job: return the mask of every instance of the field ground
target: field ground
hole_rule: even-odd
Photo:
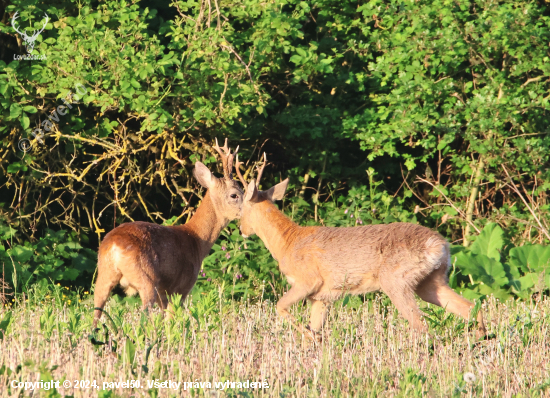
[[[430,336],[412,337],[406,321],[399,317],[393,306],[384,295],[372,295],[363,303],[357,297],[338,302],[332,307],[325,326],[323,343],[317,346],[304,339],[276,314],[275,305],[267,301],[254,304],[219,300],[215,291],[194,303],[175,306],[176,316],[172,319],[164,319],[158,309],[146,314],[139,310],[139,300],[111,299],[106,309],[112,320],[104,320],[103,331],[95,336],[98,341],[107,340],[107,345],[94,345],[89,337],[92,319],[91,298],[69,303],[58,290],[50,295],[35,297],[1,310],[0,316],[5,322],[11,310],[12,320],[0,345],[0,396],[51,396],[98,397],[249,396],[305,397],[371,396],[434,397],[463,396],[540,397],[550,395],[550,301],[547,297],[537,301],[500,303],[491,297],[484,303],[483,310],[492,339],[475,343],[473,332],[466,331],[467,325],[463,321],[432,307],[423,307],[431,316]],[[62,381],[95,380],[99,388],[42,390],[38,393],[11,388],[11,381],[37,381],[51,379]],[[185,390],[149,388],[146,383],[153,380],[179,382],[211,382],[212,388]],[[227,381],[267,381],[270,389],[215,389],[214,382]],[[102,390],[103,382],[120,382],[139,379],[142,388],[119,388]],[[295,306],[294,313],[302,323],[308,315],[308,306]]]

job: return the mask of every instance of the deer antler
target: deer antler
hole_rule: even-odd
[[[259,189],[260,183],[260,179],[261,181],[263,171],[267,163],[266,153],[264,151],[263,155],[264,161],[262,165],[259,169],[258,174],[256,180],[256,185]]]
[[[41,30],[37,31],[39,32],[34,31],[33,35],[31,37],[32,40],[36,39],[41,32],[44,31],[45,28],[49,20],[49,18],[47,14],[45,12],[45,16],[46,20]]]
[[[247,185],[246,181],[242,175],[240,170],[240,166],[244,164],[244,162],[240,162],[238,158],[238,154],[237,153],[235,167],[237,175],[244,188],[246,189]]]
[[[39,34],[43,32],[49,20],[47,13],[45,15],[46,20],[41,30],[34,30],[31,36],[27,35],[25,31],[22,32],[17,29],[15,22],[18,17],[18,11],[12,16],[12,26],[16,32],[20,34],[26,44],[27,50],[29,53],[33,50],[35,43],[34,43]]]
[[[225,141],[224,147],[220,148],[216,137],[216,143],[213,148],[218,152],[221,158],[224,172],[224,178],[227,180],[233,180],[232,174],[233,162],[234,157],[237,153],[239,148],[238,146],[233,154],[232,154],[227,144],[227,137]]]
[[[243,163],[238,160],[238,155],[237,155],[235,167],[236,169],[237,175],[242,184],[245,189],[247,188],[247,183],[245,179],[242,175],[239,168]],[[258,174],[256,180],[256,186],[259,187],[259,185],[263,172],[264,169],[267,163],[267,161],[266,154],[265,151],[263,155],[264,161],[261,167],[257,166],[258,170]]]
[[[13,15],[12,20],[12,26],[16,32],[20,34],[22,36],[26,36],[26,34],[21,32],[17,29],[15,25],[15,21],[17,18],[18,12],[17,12]]]

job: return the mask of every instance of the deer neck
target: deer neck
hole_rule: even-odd
[[[288,251],[288,247],[292,245],[297,236],[297,232],[302,228],[295,223],[281,212],[272,202],[266,200],[258,203],[254,207],[256,224],[254,229],[256,233],[264,243],[274,258],[278,261],[283,257],[284,253]]]
[[[225,228],[228,222],[225,218],[221,217],[217,214],[216,209],[208,191],[207,191],[200,205],[197,209],[195,213],[187,223],[182,226],[195,237],[196,237],[199,249],[201,259],[207,256],[216,240],[217,240],[223,228]]]

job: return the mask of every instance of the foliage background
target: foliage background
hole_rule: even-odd
[[[196,159],[219,171],[211,145],[214,138],[228,137],[232,146],[240,145],[241,157],[248,160],[243,173],[250,175],[264,150],[270,162],[263,179],[266,187],[289,175],[291,184],[282,208],[302,224],[347,225],[400,221],[418,222],[439,231],[457,245],[468,247],[455,261],[456,284],[480,295],[495,291],[505,295],[521,293],[520,279],[531,273],[532,262],[514,266],[517,272],[495,269],[492,282],[481,272],[489,267],[484,259],[473,269],[459,257],[483,255],[509,268],[511,248],[529,244],[548,244],[550,179],[548,113],[550,93],[550,14],[547,1],[302,1],[212,0],[163,2],[139,1],[59,1],[53,4],[36,0],[0,2],[0,209],[1,257],[7,282],[21,292],[36,282],[88,287],[95,268],[95,252],[102,236],[117,225],[136,219],[168,224],[185,222],[200,202],[201,192],[190,174]],[[197,292],[215,281],[232,294],[267,288],[275,294],[280,287],[276,266],[260,242],[241,242],[232,225],[207,261]],[[25,53],[25,47],[11,26],[11,17],[19,10],[19,27],[40,29],[44,12],[51,17],[33,52],[48,56],[44,61],[13,61],[13,56]],[[490,256],[477,251],[472,243],[489,222],[487,236],[500,228],[500,242]],[[79,82],[88,92],[64,117],[53,113]],[[39,142],[30,133],[52,114],[59,119]],[[22,137],[32,140],[32,151],[23,154],[17,146]],[[547,262],[537,272],[545,281]],[[497,282],[489,291],[480,288]]]

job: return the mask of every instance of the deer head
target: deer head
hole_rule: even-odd
[[[211,198],[213,202],[216,213],[228,222],[232,220],[240,218],[242,208],[243,192],[236,181],[232,177],[233,160],[238,150],[238,146],[233,154],[228,148],[226,139],[224,147],[220,148],[216,138],[216,144],[213,148],[218,152],[221,158],[224,172],[224,178],[216,178],[204,164],[200,162],[196,162],[194,172],[195,177],[202,186],[209,190]]]
[[[15,22],[17,18],[18,12],[13,15],[12,22],[12,26],[16,32],[20,34],[24,41],[27,51],[29,54],[33,51],[35,43],[38,36],[45,28],[49,20],[49,16],[45,13],[46,20],[43,25],[42,29],[38,30],[34,30],[31,36],[27,35],[25,31],[22,32],[16,28]]]
[[[259,168],[256,180],[252,179],[248,186],[240,171],[239,166],[243,163],[239,161],[237,155],[236,170],[237,174],[243,186],[247,186],[242,208],[242,212],[240,224],[240,228],[241,232],[244,237],[252,236],[256,233],[253,228],[256,223],[254,218],[262,215],[254,213],[254,206],[259,203],[266,200],[272,202],[283,198],[289,182],[288,178],[276,185],[265,191],[260,191],[259,188],[261,178],[267,162],[265,151],[263,155],[264,160],[262,164]]]

